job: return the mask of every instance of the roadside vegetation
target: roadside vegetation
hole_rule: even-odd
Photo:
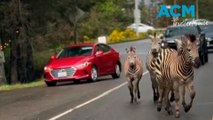
[[[20,83],[9,85],[1,85],[0,87],[0,91],[7,91],[19,89],[28,88],[36,87],[41,86],[45,86],[45,84],[43,80],[41,79],[34,81],[30,83],[26,83],[22,84]]]
[[[0,0],[0,43],[5,56],[5,61],[4,65],[5,67],[6,81],[0,81],[0,90],[9,89],[8,85],[12,84],[11,89],[27,85],[31,86],[31,81],[35,86],[39,85],[43,85],[43,82],[34,81],[42,77],[44,65],[48,62],[50,56],[57,53],[62,48],[66,45],[75,43],[96,41],[98,36],[106,36],[109,43],[115,43],[147,38],[154,31],[149,31],[146,33],[142,33],[137,36],[135,32],[134,32],[126,27],[134,22],[133,9],[134,11],[134,0]],[[159,5],[152,0],[150,5],[145,5],[143,0],[138,7],[141,9],[141,22],[150,25],[156,28],[166,27],[165,22],[160,22],[165,20],[165,18],[156,18]],[[208,15],[208,20],[213,20],[211,13],[211,11],[201,11],[203,8],[208,9],[213,3],[209,0],[209,5],[206,6],[206,3],[199,0],[201,4],[200,13],[200,17]],[[180,2],[186,2],[188,5],[196,1],[189,2],[186,0],[180,0]],[[167,0],[165,2],[170,4],[171,1]],[[171,20],[168,19],[168,24],[171,24]]]

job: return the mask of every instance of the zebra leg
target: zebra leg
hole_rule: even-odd
[[[164,92],[163,88],[159,87],[159,97],[157,105],[157,110],[158,112],[161,111],[162,106],[162,102],[164,94]]]
[[[159,97],[159,93],[157,83],[155,77],[155,76],[150,74],[150,77],[152,82],[153,96],[153,101],[156,102],[157,101]]]
[[[188,106],[185,101],[185,87],[187,86],[183,85],[181,86],[182,94],[182,105],[184,108],[185,112],[187,112]]]
[[[141,96],[140,95],[140,90],[139,86],[139,82],[138,80],[137,86],[138,90],[137,88],[138,92],[137,90],[138,94],[137,92],[138,98],[139,100]]]
[[[170,101],[173,102],[175,100],[174,95],[174,90],[172,88],[171,92]]]
[[[164,98],[166,106],[165,105],[165,109],[170,116],[172,113],[171,106],[169,98],[170,89],[167,89],[165,92]]]
[[[175,117],[178,118],[180,117],[179,102],[180,98],[179,90],[179,86],[177,82],[174,82],[174,90],[175,104]]]
[[[133,86],[131,81],[129,81],[128,86],[131,98],[130,103],[133,103],[133,96],[134,98],[133,91]]]
[[[134,102],[137,103],[137,99],[138,95],[137,96],[138,92],[138,86],[137,85],[138,81],[136,80],[134,80],[133,83],[133,90]]]
[[[190,101],[189,105],[186,106],[188,106],[185,110],[185,112],[187,112],[191,109],[193,102],[193,101],[195,97],[196,93],[194,89],[193,81],[191,81],[191,82],[187,84],[187,87],[189,91],[190,95]]]

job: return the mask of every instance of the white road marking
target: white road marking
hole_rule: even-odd
[[[64,112],[49,119],[50,120],[56,120],[65,115],[72,112],[73,111],[82,107],[99,99],[109,94],[118,89],[127,84],[127,82],[125,82],[121,84],[105,92],[94,98],[87,101],[72,108]],[[149,72],[147,71],[142,74],[144,75],[148,73]]]

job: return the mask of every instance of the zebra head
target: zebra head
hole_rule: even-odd
[[[135,69],[136,67],[136,61],[137,57],[136,52],[136,48],[131,46],[130,48],[126,48],[127,55],[127,59],[129,66],[131,69]]]
[[[185,36],[180,39],[182,40],[176,40],[177,46],[177,50],[179,55],[182,54],[186,55],[187,57],[188,55],[188,59],[192,64],[195,68],[199,68],[200,64],[199,54],[197,44],[198,40],[197,40],[195,35],[191,34],[186,34]]]
[[[156,35],[156,33],[154,33],[154,36],[150,36],[150,37],[152,41],[151,48],[151,52],[154,57],[157,57],[159,52],[160,52],[161,48],[164,47],[165,43],[163,41],[162,43],[163,35]],[[161,46],[162,45],[164,46]]]

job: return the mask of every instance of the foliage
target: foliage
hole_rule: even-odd
[[[112,0],[107,0],[103,2],[98,2],[95,6],[91,8],[90,12],[86,14],[84,20],[83,18],[79,26],[79,33],[81,33],[81,36],[86,35],[90,37],[91,38],[96,38],[99,36],[110,34],[111,31],[115,28],[120,28],[122,29],[130,23],[129,18],[122,10],[122,6],[116,3],[116,1]],[[120,2],[122,3],[126,2],[124,1],[126,0],[122,1]]]
[[[147,37],[149,35],[146,33],[140,33],[138,37],[137,37],[136,33],[132,30],[128,28],[126,29],[123,31],[122,31],[118,29],[113,30],[111,34],[107,37],[108,43],[114,43],[119,42],[132,40],[139,39],[143,39]]]
[[[34,82],[22,84],[18,83],[19,84],[9,85],[4,85],[0,86],[0,91],[7,91],[19,89],[28,88],[36,87],[41,86],[45,86],[44,80],[42,79],[41,79],[34,81]]]

